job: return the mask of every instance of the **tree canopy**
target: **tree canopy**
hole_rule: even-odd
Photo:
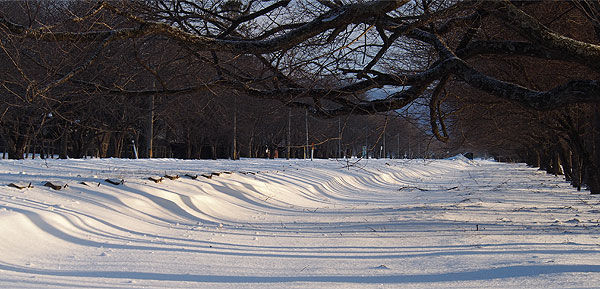
[[[600,85],[596,79],[573,79],[542,90],[503,80],[468,61],[480,55],[521,56],[575,63],[595,73],[600,62],[600,47],[597,43],[598,18],[597,3],[590,1],[567,1],[568,11],[552,17],[576,17],[568,14],[578,14],[579,28],[589,33],[559,32],[550,28],[551,22],[545,24],[536,10],[557,12],[542,1],[462,1],[434,0],[412,1],[405,0],[387,1],[362,2],[324,1],[185,1],[109,2],[82,4],[55,3],[51,16],[30,15],[29,19],[14,17],[5,11],[0,19],[2,38],[29,38],[38,41],[77,43],[90,46],[86,57],[58,78],[43,84],[32,80],[31,94],[43,95],[53,88],[75,80],[102,54],[108,53],[109,43],[154,38],[165,38],[211,65],[219,76],[203,82],[161,87],[162,93],[180,93],[184,91],[207,89],[212,86],[227,86],[257,97],[278,99],[290,105],[311,107],[313,113],[329,116],[352,113],[366,114],[398,109],[425,95],[431,94],[432,86],[445,86],[451,77],[484,92],[535,110],[550,110],[574,103],[597,102]],[[260,75],[247,75],[230,67],[226,57],[247,57],[271,71]],[[382,99],[363,99],[356,95],[381,86],[395,86],[404,88]],[[482,33],[490,22],[496,23],[494,34]],[[95,84],[100,87],[112,90],[118,89],[114,83]],[[312,99],[308,103],[300,98]]]

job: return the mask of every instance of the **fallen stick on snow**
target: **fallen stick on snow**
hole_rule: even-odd
[[[407,187],[402,187],[398,190],[400,191],[406,189],[416,189],[422,191],[430,191],[430,189],[427,189],[421,188],[414,186],[405,186]],[[459,187],[457,186],[453,186],[455,187],[447,188],[440,188],[440,190],[444,190],[448,191],[458,189]]]
[[[402,187],[398,190],[400,191],[406,189],[416,189],[422,191],[429,191],[429,189],[425,189],[414,186],[408,186],[406,187]]]
[[[165,174],[164,177],[169,179],[171,180],[175,180],[180,178],[180,176],[178,175],[171,175]]]
[[[78,184],[80,184],[91,187],[91,186],[94,184],[89,182],[83,181]],[[100,182],[98,182],[96,186],[98,187],[100,186]]]
[[[33,188],[30,181],[30,183],[28,185],[12,183],[8,184],[9,187],[13,187],[18,189]]]
[[[55,190],[60,190],[60,189],[68,187],[68,185],[67,184],[61,185],[55,184],[51,182],[46,182],[44,185],[44,186],[49,187]]]
[[[163,178],[161,177],[148,177],[148,179],[156,183],[158,183],[162,182]]]
[[[123,179],[119,180],[115,180],[107,179],[105,181],[111,184],[115,185],[119,185],[124,184],[124,180]]]

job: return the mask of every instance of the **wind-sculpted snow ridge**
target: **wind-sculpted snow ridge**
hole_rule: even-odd
[[[576,192],[560,179],[519,164],[503,164],[490,161],[455,158],[446,160],[293,160],[189,161],[168,159],[136,160],[113,159],[0,161],[0,288],[264,288],[420,288],[595,287],[600,279],[600,201],[585,192]],[[61,184],[59,191],[43,185],[46,181]],[[8,187],[9,183],[32,184],[29,188]]]

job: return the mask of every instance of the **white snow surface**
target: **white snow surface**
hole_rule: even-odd
[[[578,192],[558,177],[518,164],[507,164],[484,160],[469,161],[461,157],[446,160],[277,160],[243,159],[238,161],[87,159],[86,160],[0,160],[0,288],[591,288],[598,287],[600,279],[600,201],[588,192]],[[183,176],[226,171],[232,173],[194,179]],[[155,183],[147,177],[160,177],[168,174],[182,177]],[[67,186],[59,191],[43,185],[46,181]],[[32,188],[20,189],[9,187],[9,183],[32,184]],[[105,179],[125,182],[119,185],[108,184]]]

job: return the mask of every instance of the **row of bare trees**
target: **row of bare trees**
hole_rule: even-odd
[[[531,107],[551,99],[551,93],[557,93],[569,85],[574,86],[562,99],[576,97],[588,88],[582,79],[590,79],[593,84],[598,77],[596,69],[566,56],[558,57],[552,55],[556,51],[540,49],[544,40],[530,40],[523,28],[507,26],[502,17],[478,25],[479,32],[495,40],[485,40],[486,44],[503,45],[512,45],[500,58],[496,55],[477,55],[469,59],[470,63],[479,70],[483,70],[507,83],[518,85],[519,89],[532,88],[540,92],[535,104],[521,103],[517,105],[509,99],[482,93],[466,82],[456,81],[447,85],[445,91],[439,95],[446,99],[440,111],[450,112],[455,136],[451,143],[475,150],[484,149],[501,160],[523,162],[556,175],[564,175],[567,181],[580,190],[584,185],[593,193],[600,193],[600,149],[600,118],[598,104],[568,103],[538,110]],[[520,10],[543,24],[545,30],[593,45],[600,41],[595,13],[590,14],[592,10],[598,8],[597,2],[565,2],[548,5],[532,2],[522,6]],[[592,101],[594,92],[590,91],[587,99]],[[520,48],[531,50],[519,52]],[[511,42],[504,39],[519,39]]]
[[[157,19],[164,16],[158,7],[142,3],[125,3],[118,7],[92,2],[48,2],[2,2],[3,19],[1,64],[3,68],[1,102],[3,114],[0,119],[4,148],[10,158],[21,158],[28,153],[66,157],[132,157],[135,144],[141,157],[170,156],[185,158],[264,157],[277,150],[280,156],[304,157],[313,149],[317,157],[338,157],[342,155],[362,155],[362,146],[366,146],[371,155],[380,156],[385,134],[401,139],[401,143],[395,142],[394,157],[410,151],[410,137],[424,137],[418,126],[407,122],[410,118],[381,116],[367,117],[341,116],[335,119],[319,119],[312,114],[306,115],[306,107],[287,106],[269,96],[255,98],[258,92],[236,90],[242,81],[273,76],[273,68],[252,57],[216,51],[195,51],[160,35],[113,41],[86,38],[89,31],[110,27],[114,30],[133,28],[126,13],[134,7],[144,12],[147,19]],[[35,31],[30,35],[18,35],[22,30]],[[69,32],[52,32],[57,26]],[[306,82],[315,81],[305,74]],[[227,77],[237,78],[234,85]],[[307,123],[311,131],[306,135]]]
[[[308,147],[301,128],[309,112],[313,127],[328,132],[310,134],[308,144],[320,144],[322,156],[339,155],[339,127],[344,125],[348,148],[357,151],[366,145],[375,156],[393,134],[415,145],[427,137],[418,128],[427,123],[433,137],[450,146],[439,152],[470,150],[494,153],[499,158],[526,161],[557,174],[561,172],[577,186],[587,185],[593,193],[600,193],[598,113],[596,107],[600,100],[600,6],[597,1],[578,0],[549,3],[542,1],[422,0],[365,1],[321,0],[221,1],[159,0],[147,1],[70,2],[66,1],[2,2],[0,19],[1,103],[0,125],[10,157],[20,157],[28,143],[42,147],[45,142],[59,142],[59,154],[81,156],[94,149],[99,156],[121,156],[131,138],[140,145],[140,156],[152,156],[154,147],[163,146],[179,157],[197,157],[205,155],[260,156],[281,147],[300,149]],[[352,131],[373,131],[364,140]],[[426,121],[414,120],[425,114]]]

